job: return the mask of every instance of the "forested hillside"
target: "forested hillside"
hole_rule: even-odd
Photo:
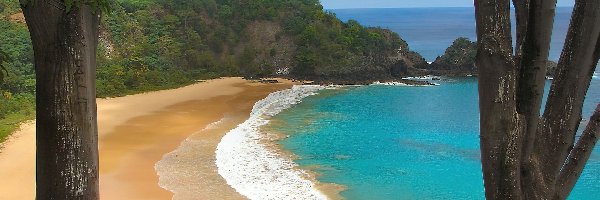
[[[104,13],[101,25],[101,37],[98,49],[97,92],[99,97],[116,96],[181,86],[200,80],[224,76],[242,76],[252,78],[271,76],[281,76],[299,79],[307,79],[335,83],[361,83],[372,80],[397,78],[407,74],[416,67],[428,65],[420,55],[409,50],[407,43],[395,33],[385,29],[364,27],[355,21],[342,22],[332,13],[324,11],[318,0],[115,0],[111,5],[111,13]],[[33,67],[33,53],[28,31],[17,0],[5,0],[0,2],[0,51],[6,52],[4,79],[0,84],[0,137],[13,129],[21,120],[34,118],[35,77]]]
[[[391,68],[402,60],[404,65],[395,67],[410,67],[416,64],[422,65],[426,62],[418,54],[409,51],[408,46],[398,35],[388,30],[376,28],[366,28],[354,21],[344,23],[337,19],[334,14],[324,11],[318,0],[257,0],[253,1],[233,0],[118,0],[113,6],[112,14],[105,17],[102,27],[103,57],[99,77],[122,77],[129,80],[110,79],[117,82],[99,82],[100,90],[119,91],[124,88],[156,84],[163,85],[172,78],[157,76],[168,74],[176,80],[182,80],[184,75],[194,79],[221,76],[237,76],[256,77],[278,75],[283,75],[295,78],[341,80],[370,80],[378,78],[389,78]],[[110,91],[107,95],[116,94]],[[128,75],[130,73],[140,76]]]
[[[35,79],[33,67],[33,52],[29,35],[26,25],[22,23],[22,15],[17,15],[20,11],[17,1],[9,0],[11,1],[0,1],[0,52],[6,56],[0,56],[0,63],[6,70],[0,69],[0,73],[2,73],[3,80],[0,80],[0,142],[24,120],[33,118],[35,111]]]

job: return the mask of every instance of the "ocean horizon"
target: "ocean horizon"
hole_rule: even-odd
[[[441,56],[444,52],[446,48],[450,46],[455,39],[459,37],[465,37],[476,42],[476,36],[475,15],[473,7],[431,7],[427,8],[363,8],[341,9],[327,9],[336,15],[341,21],[355,20],[365,26],[387,28],[399,34],[401,38],[407,41],[410,49],[419,53],[429,62],[434,61],[437,56]],[[570,20],[573,7],[557,7],[549,57],[550,60],[557,61],[560,55]],[[513,25],[514,28],[514,17],[512,17]],[[513,37],[516,31],[513,28]]]

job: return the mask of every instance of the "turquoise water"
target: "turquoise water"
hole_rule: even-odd
[[[341,194],[349,200],[452,199],[484,199],[483,183],[479,155],[479,117],[476,78],[464,78],[442,82],[440,87],[414,87],[370,86],[322,91],[319,95],[308,97],[301,103],[279,114],[274,118],[281,123],[274,123],[273,128],[291,136],[281,142],[284,147],[299,156],[297,162],[302,166],[318,166],[316,171],[322,174],[320,181],[345,185],[349,188]],[[412,8],[408,9],[361,9],[333,10],[341,20],[354,19],[369,26],[385,27],[399,33],[409,44],[412,49],[420,53],[429,61],[442,54],[455,38],[463,36],[475,40],[475,26],[473,8]],[[570,199],[597,199],[600,195],[600,148],[596,148]],[[550,59],[557,60],[566,34],[571,8],[558,8],[550,55]],[[599,67],[584,106],[584,119],[588,119],[600,99]]]
[[[464,78],[441,82],[441,86],[427,87],[368,86],[322,91],[319,95],[308,97],[301,103],[275,116],[276,123],[273,128],[291,136],[280,142],[284,147],[300,157],[296,162],[303,166],[318,166],[316,171],[323,175],[318,178],[323,182],[343,184],[349,188],[341,194],[349,200],[360,199],[483,199],[484,195],[479,155],[479,119],[476,78]],[[598,147],[595,152],[570,199],[596,199],[600,194],[600,153]],[[590,91],[584,108],[587,119],[596,104],[600,101],[600,81],[596,79]]]

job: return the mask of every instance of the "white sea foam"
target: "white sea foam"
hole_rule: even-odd
[[[421,87],[434,86],[438,86],[441,84],[437,83],[434,83],[422,85],[413,85],[400,82],[381,82],[377,81],[375,82],[374,82],[370,85],[377,85],[392,86],[396,86],[413,87]]]
[[[203,130],[215,129],[219,127],[218,126],[224,122],[225,120],[226,122],[226,118],[223,118],[218,121],[214,122],[213,122],[207,125]]]
[[[424,76],[414,77],[407,77],[401,79],[408,80],[440,80],[441,78],[440,76],[428,75]]]
[[[593,77],[591,78],[596,79],[600,79],[600,72],[594,72]]]
[[[395,86],[412,86],[410,85],[405,83],[395,82],[381,82],[378,81],[374,82],[370,85],[378,85]]]
[[[311,86],[303,85],[273,93],[255,104],[249,119],[225,135],[217,146],[216,155],[216,164],[218,168],[218,172],[236,191],[250,199],[280,200],[285,199],[328,199],[325,195],[317,189],[314,183],[307,179],[308,175],[305,171],[295,168],[298,166],[291,159],[280,155],[261,142],[265,136],[258,128],[269,122],[268,118],[275,115],[297,103],[307,96],[314,95],[318,91],[327,87],[321,86]]]

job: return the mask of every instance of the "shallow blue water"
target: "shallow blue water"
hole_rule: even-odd
[[[375,199],[379,200],[396,199],[484,199],[483,185],[479,155],[479,118],[476,78],[465,78],[441,82],[441,87],[414,87],[370,86],[337,90],[326,90],[283,112],[274,118],[273,128],[291,136],[281,142],[283,146],[299,156],[297,162],[302,166],[318,166],[317,171],[323,175],[318,180],[349,186],[341,195],[350,200]],[[424,55],[427,60],[432,61],[444,52],[454,39],[461,36],[475,39],[475,22],[472,8],[412,8],[408,9],[361,9],[333,10],[341,20],[354,19],[369,26],[385,27],[397,32],[407,41],[412,49]],[[600,195],[600,148],[596,148],[570,199],[597,199]],[[558,60],[568,25],[571,8],[558,8],[550,58]],[[597,71],[584,106],[584,119],[588,119],[600,99],[600,75]]]
[[[280,122],[272,127],[291,136],[281,142],[284,147],[299,156],[297,162],[302,166],[318,166],[316,171],[322,174],[319,181],[336,183],[348,186],[349,188],[341,194],[349,200],[359,199],[483,199],[484,195],[479,155],[479,119],[476,78],[465,78],[449,81],[443,81],[441,86],[429,87],[368,86],[338,90],[327,90],[316,96],[309,97],[299,104],[279,114],[274,119]],[[596,199],[600,194],[600,153],[597,148],[570,199]],[[590,91],[590,97],[584,106],[588,117],[591,109],[600,101],[600,91]],[[600,81],[595,80],[593,87],[600,88]]]

